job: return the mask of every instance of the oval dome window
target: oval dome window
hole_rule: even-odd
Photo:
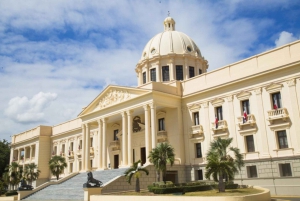
[[[190,53],[192,50],[190,46],[188,46],[187,49]]]
[[[153,48],[152,50],[151,50],[152,55],[153,54],[157,51]]]

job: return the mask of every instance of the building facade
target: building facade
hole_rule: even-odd
[[[245,166],[240,173],[236,175],[236,182],[243,184],[259,185],[270,189],[273,194],[300,194],[300,163],[300,40],[209,72],[207,72],[208,62],[201,54],[200,50],[192,39],[185,34],[175,30],[175,20],[169,16],[164,22],[164,31],[156,35],[147,43],[135,68],[138,83],[138,87],[109,86],[104,90],[74,119],[55,126],[39,126],[28,131],[12,136],[11,161],[17,161],[21,166],[33,162],[37,164],[42,173],[35,185],[39,185],[51,179],[48,163],[52,155],[60,155],[66,158],[68,165],[65,175],[74,172],[128,167],[138,160],[145,166],[150,165],[148,158],[149,152],[161,142],[169,142],[175,149],[175,164],[168,174],[169,179],[175,182],[183,182],[204,179],[206,155],[211,141],[218,137],[233,137],[233,147],[238,147],[244,155]]]

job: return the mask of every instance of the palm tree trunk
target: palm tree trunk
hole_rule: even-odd
[[[163,181],[166,185],[166,171],[164,169],[163,174]]]
[[[223,175],[224,174],[220,173],[219,178],[219,192],[225,192],[225,188],[223,179]]]
[[[160,182],[160,171],[158,169],[156,172],[157,178],[157,182]]]
[[[139,178],[136,178],[136,185],[135,190],[136,192],[140,192],[140,185]]]

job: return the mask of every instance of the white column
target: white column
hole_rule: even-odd
[[[229,112],[229,114],[232,114],[230,115],[229,116],[229,126],[230,124],[229,128],[230,132],[232,135],[231,137],[233,138],[233,145],[234,147],[238,147],[237,141],[236,128],[234,111],[233,100],[233,96],[228,96],[230,97],[227,97]],[[243,143],[239,146],[241,150],[245,150],[244,145]]]
[[[189,77],[189,69],[187,59],[186,57],[185,60],[183,68],[184,68],[183,71],[184,75],[183,75],[185,80],[187,80]]]
[[[294,79],[287,81],[289,88],[289,93],[290,97],[289,98],[292,110],[288,112],[291,114],[289,115],[293,118],[293,122],[296,122],[299,118],[299,107],[297,103],[297,93],[295,79]],[[300,130],[300,124],[298,123],[294,123],[292,126],[294,130],[294,132],[290,132],[292,135],[292,133],[296,134],[292,137],[296,137],[296,141],[294,142],[291,143],[297,146],[294,147],[297,154],[300,154],[300,134],[299,136]]]
[[[170,64],[169,68],[170,72],[169,71],[170,75],[170,81],[175,80],[174,71],[175,73],[174,64],[174,60],[172,59],[170,59]]]
[[[204,153],[203,154],[207,152],[210,146],[211,138],[212,135],[211,134],[210,124],[209,109],[209,102],[205,102],[201,104],[201,108],[203,108],[204,118],[203,118],[205,122],[204,122],[203,126],[203,130],[205,138],[205,149],[203,149]],[[199,113],[199,121],[201,116]]]
[[[156,75],[156,81],[159,82],[161,81],[161,68],[159,63],[156,69],[157,72],[156,73],[157,77]]]
[[[86,159],[85,155],[86,151],[86,128],[84,124],[82,126],[82,144],[81,151],[82,149],[81,155],[82,153],[81,158],[82,156],[81,165],[82,166],[81,169],[84,170],[86,169],[85,163]]]
[[[261,88],[259,88],[255,90],[257,102],[257,106],[258,112],[257,121],[256,121],[258,125],[258,133],[260,138],[261,139],[256,141],[259,141],[261,144],[261,154],[260,152],[261,157],[266,158],[270,156],[269,151],[268,138],[266,128],[266,124],[265,120],[266,118],[264,114],[264,110],[262,97],[262,93]]]
[[[13,162],[14,158],[14,149],[15,148],[11,147],[10,156],[10,164]]]
[[[128,154],[128,164],[130,167],[133,163],[132,162],[133,158],[132,153],[133,152],[132,149],[132,115],[133,111],[129,110],[131,111],[127,111],[127,115],[128,129],[128,152],[127,150]]]
[[[150,132],[149,115],[149,110],[148,105],[144,105],[143,107],[145,112],[145,139],[146,155],[146,164],[149,164],[150,163],[148,158],[149,154],[150,150],[151,152],[150,136]]]
[[[137,69],[139,70],[136,72],[138,72],[137,77],[138,75],[138,86],[142,85],[143,83],[142,77],[142,73],[141,69]]]
[[[86,144],[85,142],[86,146],[86,150],[85,148],[86,152],[85,157],[86,158],[85,163],[85,168],[88,172],[89,171],[91,170],[90,161],[90,145],[91,147],[90,141],[91,143],[90,138],[90,131],[89,126],[88,124],[84,125],[86,126],[86,140],[85,138]]]
[[[121,113],[122,117],[122,164],[123,166],[127,166],[128,163],[127,156],[128,158],[127,153],[127,130],[126,113],[124,112]]]
[[[21,156],[20,147],[18,150],[18,158],[17,159],[19,163],[20,160],[20,154]]]
[[[97,142],[98,150],[98,168],[99,170],[102,166],[102,159],[101,161],[102,157],[102,123],[100,119],[97,120],[98,124],[98,144]]]
[[[153,150],[156,147],[157,143],[157,136],[156,121],[157,121],[156,118],[156,107],[154,103],[152,103],[150,104],[151,112],[151,135],[152,143],[151,141],[152,147]]]
[[[103,129],[102,136],[102,169],[107,169],[107,150],[106,135],[107,122],[107,118],[103,118],[105,119],[102,119],[103,124],[102,129]]]
[[[150,82],[150,74],[149,65],[147,62],[146,66],[147,64],[146,69],[146,83]]]

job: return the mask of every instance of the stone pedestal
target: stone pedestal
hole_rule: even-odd
[[[21,200],[25,197],[33,193],[35,193],[31,190],[26,190],[22,191],[18,191],[18,200]]]
[[[84,192],[84,201],[90,201],[90,196],[93,195],[101,195],[102,188],[100,187],[94,187],[90,188],[83,188]]]

